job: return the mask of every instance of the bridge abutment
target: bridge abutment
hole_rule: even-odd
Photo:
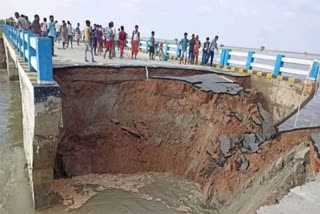
[[[56,196],[52,191],[53,176],[59,126],[61,119],[61,106],[60,87],[58,84],[48,85],[42,85],[38,84],[37,72],[28,72],[28,67],[27,63],[23,62],[16,51],[5,37],[4,40],[5,51],[7,59],[7,67],[10,80],[19,80],[21,89],[23,121],[23,135],[24,147],[27,164],[27,170],[29,178],[34,206],[37,209],[48,207],[53,205],[58,201]]]

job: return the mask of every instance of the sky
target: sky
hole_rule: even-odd
[[[1,18],[11,17],[17,11],[28,16],[31,21],[34,14],[39,14],[42,18],[53,14],[58,21],[69,20],[75,25],[78,21],[83,27],[86,20],[106,26],[110,21],[114,21],[116,28],[123,24],[127,32],[132,32],[134,25],[138,24],[142,36],[149,36],[151,31],[155,31],[158,38],[165,39],[181,39],[184,32],[199,35],[202,40],[208,36],[211,40],[216,34],[220,36],[219,45],[255,48],[263,46],[270,50],[292,51],[314,53],[320,53],[320,0],[192,0],[78,0],[6,0],[0,0],[5,2],[5,8],[1,10]]]

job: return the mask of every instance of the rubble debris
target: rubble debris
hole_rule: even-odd
[[[244,173],[246,172],[249,166],[249,162],[243,154],[240,154],[240,163],[241,163],[240,167],[240,171]]]
[[[261,127],[262,123],[256,116],[252,116],[251,118],[253,122],[257,125],[260,125]]]
[[[263,134],[265,135],[266,139],[270,139],[272,135],[274,135],[276,132],[276,130],[273,124],[272,118],[271,114],[264,109],[260,103],[258,103],[257,106],[258,106],[258,110],[260,114],[263,119],[262,126]]]
[[[219,139],[220,145],[220,149],[224,156],[225,157],[229,157],[232,155],[229,152],[231,148],[231,141],[228,137],[224,136],[221,136],[217,139]]]

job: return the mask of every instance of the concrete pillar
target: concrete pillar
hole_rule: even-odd
[[[249,70],[250,69],[252,69],[251,63],[255,62],[254,61],[254,60],[253,56],[255,52],[251,51],[248,52],[246,67],[245,68]]]
[[[13,60],[11,55],[10,54],[7,46],[5,46],[5,51],[7,66],[7,68],[9,80],[19,80],[19,76],[18,69],[14,60]]]
[[[281,75],[281,71],[279,70],[283,67],[283,63],[282,58],[285,56],[281,55],[277,55],[275,64],[274,69],[274,70],[273,74],[276,75]]]

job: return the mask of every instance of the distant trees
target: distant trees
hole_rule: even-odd
[[[265,46],[261,46],[260,49],[261,53],[262,52],[265,50]]]
[[[223,48],[225,46],[222,44],[220,44],[220,48]]]

